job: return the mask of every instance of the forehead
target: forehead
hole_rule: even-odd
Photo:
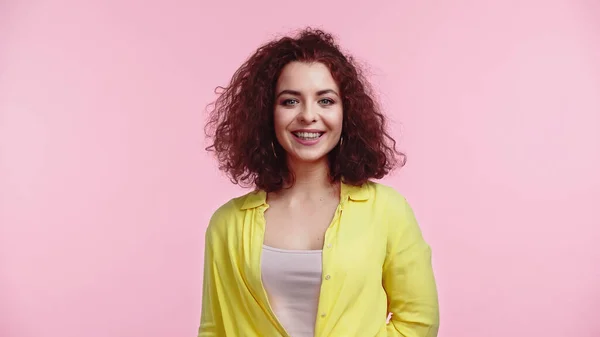
[[[277,82],[277,90],[283,90],[288,89],[302,91],[316,91],[326,89],[332,89],[337,91],[338,87],[328,67],[322,63],[291,62],[284,67]]]

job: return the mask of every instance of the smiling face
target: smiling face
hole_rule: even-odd
[[[342,130],[343,110],[340,91],[329,70],[323,63],[316,63],[291,62],[284,67],[278,79],[275,92],[274,125],[276,136],[279,143],[287,152],[288,160],[304,163],[313,163],[327,160],[327,155],[339,142]]]

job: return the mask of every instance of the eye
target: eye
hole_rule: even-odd
[[[335,103],[334,101],[328,98],[324,98],[324,99],[319,100],[319,104],[324,105],[331,105]]]
[[[298,104],[299,102],[298,100],[294,99],[286,99],[282,101],[282,105],[287,106],[293,106]]]

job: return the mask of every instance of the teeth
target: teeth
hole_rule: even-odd
[[[306,139],[314,139],[318,138],[321,134],[322,133],[308,132],[295,132],[295,136],[296,135],[301,138]]]

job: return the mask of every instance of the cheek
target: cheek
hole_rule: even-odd
[[[273,121],[275,126],[280,125],[282,117],[280,112],[276,109],[275,108],[273,115]]]
[[[273,120],[275,132],[276,134],[280,135],[286,130],[287,126],[289,123],[289,117],[286,116],[289,115],[282,112],[283,111],[278,111],[276,108],[274,111]]]
[[[327,121],[331,129],[336,131],[341,132],[341,131],[343,124],[343,112],[340,108],[340,110],[328,116],[329,117]]]
[[[291,123],[296,119],[298,112],[298,108],[285,108],[280,106],[276,106],[273,111],[273,113],[274,121],[280,125],[287,125]]]

